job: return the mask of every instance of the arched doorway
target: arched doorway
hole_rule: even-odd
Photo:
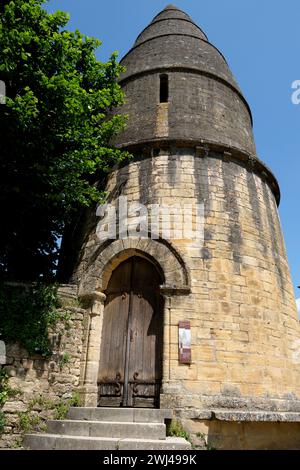
[[[163,308],[163,300],[159,291],[159,286],[163,283],[163,279],[156,267],[149,261],[141,257],[134,256],[120,264],[113,272],[106,291],[106,298],[103,321],[100,359],[98,379],[98,406],[151,407],[159,407],[159,399],[162,376]]]

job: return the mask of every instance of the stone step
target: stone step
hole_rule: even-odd
[[[124,439],[97,437],[83,437],[63,435],[47,434],[27,434],[24,439],[24,447],[34,450],[172,450],[176,451],[183,450],[190,450],[192,445],[183,439],[184,438],[169,437],[164,440],[150,439],[132,439],[128,438]]]
[[[70,419],[92,421],[114,421],[123,422],[164,423],[165,419],[172,419],[173,414],[172,410],[156,409],[134,408],[99,408],[77,407],[73,407],[69,410],[67,418]]]
[[[166,426],[162,423],[151,423],[129,422],[105,421],[88,421],[76,420],[72,420],[52,421],[48,421],[47,428],[48,434],[59,434],[71,436],[86,437],[138,438],[157,439],[166,439]]]

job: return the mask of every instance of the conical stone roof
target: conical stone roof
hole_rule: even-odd
[[[153,20],[141,33],[138,37],[134,45],[136,46],[148,40],[162,35],[171,34],[187,34],[208,41],[207,37],[203,31],[197,26],[187,14],[172,5],[170,5],[157,15]]]
[[[193,22],[189,15],[172,5],[170,5],[156,16],[153,20],[141,33],[136,40],[133,47],[125,56],[121,61],[127,70],[123,78],[141,72],[149,71],[159,67],[189,67],[201,71],[214,74],[222,79],[227,81],[240,92],[239,88],[232,74],[224,57],[218,49],[208,41],[208,39],[204,32]]]
[[[120,62],[127,69],[119,79],[126,95],[126,103],[119,112],[129,115],[126,130],[116,138],[116,145],[123,147],[130,147],[138,145],[147,145],[160,139],[184,144],[197,145],[202,142],[210,142],[240,150],[252,155],[256,153],[252,128],[252,118],[250,109],[222,53],[210,42],[205,34],[186,13],[172,5],[168,5],[163,11],[156,15],[150,24],[139,35],[132,48]],[[168,109],[163,113],[164,106],[160,106],[160,78],[163,73],[168,76],[169,88]]]

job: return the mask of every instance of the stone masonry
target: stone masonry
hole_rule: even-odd
[[[68,312],[68,319],[62,323],[58,323],[49,334],[50,345],[52,350],[52,356],[46,359],[39,355],[33,356],[16,344],[7,344],[7,352],[6,363],[3,367],[9,376],[9,385],[12,389],[21,391],[17,395],[8,399],[1,410],[5,417],[5,424],[4,431],[0,439],[0,448],[13,447],[22,445],[22,425],[20,425],[20,418],[28,413],[31,403],[30,419],[41,425],[48,419],[53,418],[53,410],[51,404],[66,403],[79,388],[83,368],[82,363],[84,359],[85,337],[88,313],[89,312],[79,307],[76,294],[76,286],[61,286],[59,294],[63,304],[62,311]],[[33,430],[28,427],[27,431]]]
[[[37,358],[29,358],[15,346],[8,350],[11,383],[25,391],[23,398],[5,405],[6,411],[13,410],[12,419],[5,431],[13,434],[15,410],[23,410],[31,394],[45,393],[58,398],[68,397],[76,387],[86,407],[97,407],[98,377],[106,290],[113,271],[124,261],[133,256],[141,256],[159,267],[164,279],[160,291],[164,305],[162,321],[164,326],[162,377],[160,404],[161,409],[171,409],[195,440],[201,435],[209,446],[221,449],[300,449],[300,328],[286,253],[278,212],[280,193],[278,181],[257,155],[253,136],[251,111],[221,52],[209,42],[205,34],[185,13],[170,4],[146,27],[121,63],[127,68],[120,81],[126,95],[126,104],[118,111],[129,116],[127,128],[114,140],[117,146],[133,153],[133,160],[113,169],[107,179],[108,203],[117,206],[120,196],[126,196],[128,203],[177,207],[178,213],[186,207],[203,206],[203,240],[185,236],[167,237],[160,232],[156,238],[140,236],[102,240],[96,235],[99,218],[91,217],[86,227],[85,238],[69,281],[82,302],[88,302],[87,310],[73,306],[69,332],[62,330],[63,349],[57,348],[58,353],[68,351],[72,359],[63,371],[58,371],[57,361],[42,362]],[[180,364],[178,358],[178,324],[189,320],[191,327],[191,364]],[[160,102],[161,74],[168,77],[168,102]],[[128,213],[129,226],[138,226],[137,213]],[[174,218],[171,227],[176,229],[178,219]],[[6,436],[6,445],[12,438]]]

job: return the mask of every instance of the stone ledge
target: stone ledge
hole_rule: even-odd
[[[221,411],[213,410],[211,419],[215,419],[220,421],[235,422],[288,422],[286,423],[299,422],[300,424],[300,413],[286,412],[274,412],[242,411],[231,410],[225,411]]]
[[[294,412],[280,412],[258,411],[252,410],[254,411],[224,410],[213,410],[176,410],[176,417],[184,419],[190,419],[200,421],[211,421],[213,420],[229,422],[271,422],[300,423],[300,413]]]
[[[259,158],[256,154],[252,154],[245,150],[233,146],[229,146],[218,141],[214,141],[206,139],[196,139],[192,138],[188,139],[176,139],[168,137],[161,138],[156,138],[140,141],[141,142],[130,141],[118,145],[119,148],[123,149],[125,148],[135,155],[135,160],[141,158],[140,152],[147,147],[168,149],[173,146],[180,148],[193,148],[195,152],[195,156],[199,156],[199,150],[202,157],[211,158],[217,158],[235,163],[244,165],[248,170],[258,175],[268,183],[275,197],[278,207],[279,205],[281,196],[279,184],[272,172]]]
[[[199,421],[206,420],[211,420],[212,418],[212,411],[208,410],[176,410],[176,416],[180,418],[186,419],[201,420]]]

